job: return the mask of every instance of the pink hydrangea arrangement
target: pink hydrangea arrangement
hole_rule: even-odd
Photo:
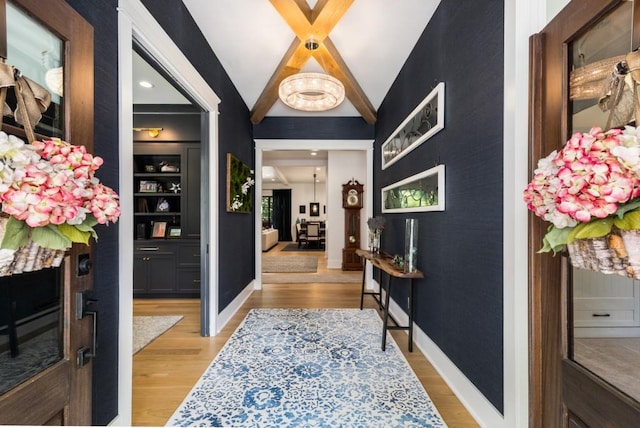
[[[610,233],[614,226],[623,229],[640,229],[640,129],[628,126],[623,129],[612,129],[605,132],[595,126],[587,133],[575,132],[561,150],[553,152],[539,161],[532,180],[524,191],[524,200],[531,211],[551,224],[540,251],[557,251],[577,239],[602,237]]]
[[[101,158],[87,153],[84,146],[75,146],[56,138],[25,144],[20,138],[0,132],[0,195],[1,213],[9,216],[0,248],[14,250],[24,245],[29,238],[42,247],[59,250],[69,248],[74,242],[88,244],[90,238],[98,238],[93,226],[117,221],[120,214],[118,196],[115,191],[101,183],[94,175],[103,162]]]

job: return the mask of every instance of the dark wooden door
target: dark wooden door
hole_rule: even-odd
[[[594,371],[575,361],[574,349],[573,296],[574,292],[573,269],[564,255],[537,254],[548,225],[531,214],[529,222],[530,358],[530,427],[634,427],[640,425],[640,405],[632,396],[613,385],[610,380],[596,375]],[[574,130],[589,131],[580,129],[583,111],[593,106],[569,97],[569,76],[571,70],[596,60],[626,53],[640,46],[638,35],[638,6],[637,2],[614,0],[572,0],[540,33],[531,37],[530,132],[529,171],[535,170],[537,161],[563,145]],[[612,32],[607,34],[597,32],[608,26]]]
[[[56,362],[0,395],[0,425],[91,425],[91,395],[92,363],[90,358],[78,358],[81,354],[85,356],[95,351],[92,342],[95,317],[84,313],[80,307],[78,296],[84,295],[94,287],[91,271],[87,275],[79,267],[79,260],[92,259],[92,248],[84,245],[74,245],[67,255],[59,274],[61,283],[59,300],[60,304],[59,335],[60,358]],[[52,111],[47,111],[36,130],[38,136],[57,135],[72,144],[86,146],[89,152],[93,152],[93,83],[93,28],[63,0],[9,0],[10,6],[4,0],[0,0],[0,13],[4,17],[8,7],[60,40],[62,61],[60,66],[63,71],[63,92]],[[20,127],[13,126],[5,120],[4,131],[24,138],[25,134]],[[51,53],[45,49],[37,51],[37,62],[48,63]],[[0,45],[7,45],[6,26],[0,25]],[[22,47],[19,53],[32,47],[27,36],[19,40]],[[7,62],[11,64],[11,53]]]
[[[291,241],[292,239],[291,224],[291,190],[288,189],[273,190],[273,212],[272,217],[273,223],[273,227],[278,230],[278,240],[282,242]]]

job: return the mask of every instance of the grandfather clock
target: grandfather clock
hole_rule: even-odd
[[[345,244],[342,255],[342,270],[348,271],[351,270],[362,270],[362,264],[360,257],[356,255],[355,251],[360,248],[360,210],[362,209],[363,189],[363,185],[353,179],[342,186],[342,204],[345,211]]]

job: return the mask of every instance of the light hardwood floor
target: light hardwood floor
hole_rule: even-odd
[[[132,422],[134,426],[163,426],[226,342],[250,309],[255,308],[358,308],[360,303],[360,284],[320,283],[304,283],[300,284],[264,284],[263,289],[253,293],[220,334],[214,337],[200,337],[199,332],[199,299],[134,299],[134,315],[184,315],[184,319],[133,357],[133,403]],[[415,347],[413,353],[407,352],[407,333],[400,331],[391,331],[392,335],[425,388],[446,423],[452,428],[478,427],[478,425],[424,356]],[[326,262],[321,253],[312,253],[320,255],[318,270],[326,269]],[[365,306],[371,308],[378,307],[372,299],[366,295]],[[283,243],[271,250],[269,255],[275,255]],[[282,255],[293,256],[298,252],[287,252]]]

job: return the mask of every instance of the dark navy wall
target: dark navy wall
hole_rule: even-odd
[[[380,188],[442,163],[446,170],[446,212],[386,214],[387,225],[383,233],[382,248],[393,254],[404,253],[404,220],[411,217],[419,219],[419,269],[424,271],[426,278],[417,282],[416,320],[419,326],[474,384],[499,411],[503,412],[503,162],[503,0],[443,0],[379,109],[374,156],[374,196],[376,213],[380,213]],[[440,81],[445,82],[445,128],[409,154],[385,170],[381,171],[380,146],[406,117]],[[396,302],[406,302],[406,294],[399,290]]]
[[[268,117],[258,124],[254,125],[253,134],[255,139],[341,139],[348,140],[355,139],[372,140],[375,135],[375,130],[374,125],[369,125],[360,117]]]
[[[254,163],[254,147],[252,135],[252,125],[249,119],[249,111],[239,94],[182,2],[178,0],[142,0],[142,2],[221,100],[220,107],[218,136],[219,144],[219,207],[219,235],[212,235],[212,245],[217,242],[219,250],[219,266],[225,266],[218,272],[219,284],[219,311],[223,310],[255,277],[254,261],[255,257],[253,245],[246,245],[255,241],[253,214],[227,213],[225,208],[226,198],[226,155],[229,151],[245,163],[253,167]]]

